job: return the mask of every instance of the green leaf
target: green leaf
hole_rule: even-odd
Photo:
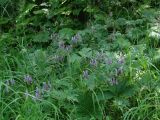
[[[96,85],[96,76],[94,75],[90,75],[89,79],[85,80],[86,86],[87,84],[88,89],[93,90],[95,89]]]
[[[92,53],[91,48],[83,48],[79,53],[82,57],[86,58],[87,57],[91,57],[92,55]]]
[[[96,7],[94,7],[89,5],[83,10],[89,13],[98,12],[100,10]]]
[[[4,18],[0,18],[0,25],[2,25],[7,23],[11,20],[7,18],[2,17]]]
[[[91,116],[98,119],[99,120],[102,118],[102,113],[97,103],[96,104],[96,100],[93,100],[93,94],[91,92],[87,91],[87,92],[80,94],[78,98],[79,98],[79,103],[77,107],[77,112],[78,120],[90,120],[91,118]]]
[[[38,5],[32,4],[28,4],[26,8],[24,8],[23,12],[17,17],[16,22],[19,23],[24,22],[22,21],[26,19],[24,18],[33,8],[37,6]]]
[[[49,33],[47,32],[40,32],[34,36],[33,39],[34,42],[48,42],[49,38]]]
[[[106,92],[106,90],[102,92],[98,92],[97,95],[99,101],[104,101],[110,99],[114,97],[114,94],[110,91],[107,90]]]
[[[72,54],[69,58],[69,62],[72,63],[80,61],[79,62],[81,61],[81,57],[76,54]]]
[[[49,14],[49,13],[48,9],[43,9],[39,10],[33,11],[34,14]]]
[[[118,37],[116,40],[116,42],[121,49],[126,48],[128,48],[130,46],[130,42],[128,40],[121,37]]]
[[[64,28],[60,30],[59,33],[61,39],[66,39],[70,40],[73,35],[74,37],[74,32],[75,34],[74,30],[73,30],[70,28]]]

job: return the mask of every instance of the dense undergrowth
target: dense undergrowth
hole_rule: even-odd
[[[159,0],[27,0],[0,0],[0,120],[160,120],[160,48],[160,4]]]

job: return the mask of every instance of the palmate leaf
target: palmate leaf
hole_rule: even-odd
[[[30,53],[29,55],[26,55],[26,61],[27,59],[26,63],[30,66],[26,68],[28,69],[28,70],[33,72],[37,74],[37,76],[44,76],[42,75],[46,76],[48,73],[49,75],[52,70],[51,66],[49,66],[49,64],[47,60],[47,55],[46,51],[44,51],[40,49],[38,51],[37,49],[34,53]],[[24,70],[21,68],[20,68],[20,69]]]
[[[70,63],[79,62],[82,60],[80,56],[76,54],[72,54],[69,58],[69,61]]]
[[[116,98],[113,102],[116,107],[117,105],[120,109],[124,109],[122,108],[126,107],[130,105],[129,103],[129,100],[128,99],[120,98]]]
[[[79,102],[79,104],[77,106],[77,116],[78,120],[90,120],[91,118],[102,119],[102,112],[101,112],[99,107],[91,92],[87,91],[88,92],[82,93],[80,94],[78,98]]]
[[[86,58],[90,58],[92,55],[92,53],[91,48],[83,48],[79,53],[82,57]]]
[[[61,39],[64,39],[71,40],[71,37],[74,36],[74,30],[73,30],[70,28],[64,28],[60,30],[59,33]]]
[[[94,90],[96,86],[96,77],[93,73],[92,75],[90,75],[89,79],[84,81],[86,84],[88,89],[90,90]]]
[[[123,49],[127,49],[130,45],[130,44],[129,40],[123,38],[123,37],[120,37],[116,38],[115,44],[116,43],[117,44],[119,48]]]
[[[117,84],[119,85],[112,86],[110,87],[110,91],[113,93],[115,98],[123,97],[127,98],[133,96],[135,91],[136,91],[136,87],[135,89],[134,85],[130,85],[128,82],[130,81],[122,81]]]
[[[139,28],[135,27],[137,28],[132,28],[127,31],[127,37],[132,40],[140,39],[145,33],[142,29],[141,31],[141,28]]]
[[[103,102],[110,99],[114,97],[114,95],[111,91],[107,90],[101,92],[100,91],[98,92],[97,93],[98,100]]]

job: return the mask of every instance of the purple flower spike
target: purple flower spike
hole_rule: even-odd
[[[13,79],[10,80],[11,85],[15,85],[15,80]]]
[[[25,98],[28,99],[29,94],[27,89],[24,94]]]
[[[98,51],[96,58],[96,59],[100,61],[104,61],[105,57],[105,53],[104,55],[103,51],[99,52]]]
[[[81,35],[77,33],[76,35],[71,38],[71,42],[75,44],[77,44],[81,36],[79,36]]]
[[[78,41],[78,40],[74,35],[71,39],[71,42],[76,44]]]
[[[83,78],[87,79],[89,77],[88,70],[84,70],[83,73]]]
[[[108,59],[106,62],[106,64],[111,65],[113,63],[111,59]]]
[[[117,69],[117,75],[119,75],[123,73],[123,67],[121,67]]]
[[[66,52],[71,51],[72,47],[72,45],[67,45],[65,48],[65,50],[68,51]]]
[[[119,65],[120,64],[123,64],[125,62],[124,57],[121,56],[118,60]]]
[[[58,62],[62,62],[64,59],[64,57],[62,56],[55,55],[54,58],[55,61]]]
[[[8,79],[5,83],[6,84],[5,88],[5,92],[8,93],[9,91],[9,87],[10,83]]]
[[[97,65],[97,60],[95,59],[91,59],[90,61],[90,65],[96,67]]]
[[[43,89],[44,91],[48,91],[50,88],[51,86],[48,82],[48,84],[45,82],[43,82]]]
[[[113,16],[113,12],[110,12],[109,15],[111,18]]]
[[[114,78],[111,78],[110,83],[112,85],[117,85],[118,84],[118,80],[117,82],[116,78],[112,77]]]
[[[41,94],[40,96],[40,91],[38,87],[36,87],[35,93],[35,97],[38,98],[40,98]]]
[[[24,80],[27,84],[31,84],[33,81],[32,77],[30,75],[26,75],[25,77],[24,75]]]
[[[65,47],[65,45],[63,41],[62,41],[60,42],[59,43],[59,48],[64,49]]]
[[[4,83],[8,86],[10,85],[10,81],[8,80]]]

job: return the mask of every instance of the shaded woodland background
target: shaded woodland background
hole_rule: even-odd
[[[0,119],[3,120],[159,120],[160,118],[160,56],[160,1],[158,0],[0,0]]]

